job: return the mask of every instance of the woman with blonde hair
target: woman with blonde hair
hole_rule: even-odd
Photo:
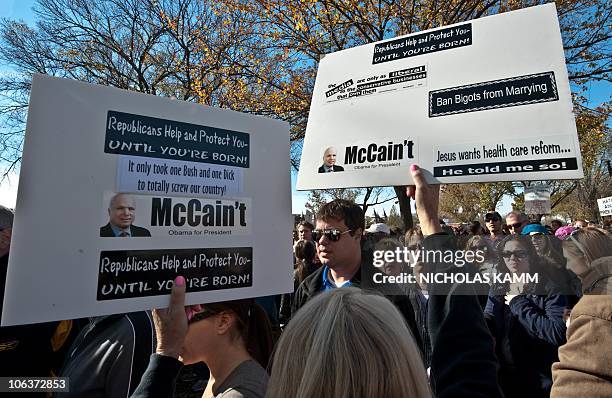
[[[596,228],[587,227],[575,230],[563,240],[563,250],[568,266],[581,280],[583,296],[572,310],[567,331],[567,343],[559,348],[559,361],[552,365],[553,384],[551,397],[583,396],[604,398],[612,396],[612,366],[610,362],[610,340],[612,336],[612,238]]]
[[[382,296],[367,293],[355,288],[342,288],[319,294],[299,310],[282,335],[275,351],[267,398],[299,397],[337,398],[362,397],[431,397],[426,373],[417,345],[401,314],[391,302]]]

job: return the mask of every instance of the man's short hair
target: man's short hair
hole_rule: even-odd
[[[332,151],[337,154],[337,149],[335,147],[331,146],[332,147],[327,147],[324,152],[323,154],[323,158],[325,158],[325,156],[329,153],[327,152],[332,152]]]
[[[297,229],[299,229],[299,227],[302,227],[310,229],[311,231],[314,230],[314,225],[307,221],[302,221],[297,225]]]
[[[512,216],[516,217],[519,222],[529,221],[527,220],[529,220],[528,216],[524,213],[517,211],[512,211],[505,215],[505,217],[506,219],[511,216]]]
[[[125,193],[117,193],[110,198],[108,208],[111,209],[113,208],[113,204],[117,198],[121,196],[125,196],[127,197],[134,202],[134,198],[129,194]]]
[[[364,230],[365,224],[364,214],[362,208],[351,201],[342,199],[337,199],[323,205],[319,210],[316,215],[317,220],[327,221],[332,220],[339,221],[343,221],[346,226],[352,231],[351,236],[358,229]]]

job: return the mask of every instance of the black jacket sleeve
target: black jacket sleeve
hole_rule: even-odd
[[[547,342],[553,345],[560,346],[566,343],[566,326],[563,320],[563,313],[567,304],[564,296],[560,295],[552,295],[544,297],[545,309],[540,308],[524,296],[520,295],[512,299],[509,306],[513,314],[517,316],[519,321],[527,332],[534,337]]]
[[[436,284],[429,286],[428,325],[433,348],[431,367],[432,385],[436,398],[479,397],[504,397],[499,387],[497,375],[498,366],[494,351],[494,343],[485,322],[481,306],[473,286],[466,284],[445,285]],[[449,236],[433,235],[426,238],[423,243],[425,250],[452,250],[453,246]],[[456,273],[458,268],[451,264],[427,264],[428,272]]]
[[[182,363],[174,358],[157,354],[152,354],[150,360],[148,367],[142,378],[140,383],[130,398],[169,398],[173,397],[177,378],[182,367]]]

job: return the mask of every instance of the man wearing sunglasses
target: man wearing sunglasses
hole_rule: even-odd
[[[362,273],[373,269],[372,262],[372,253],[362,250],[362,236],[364,229],[364,215],[361,207],[348,200],[335,200],[322,206],[316,216],[316,226],[311,235],[317,246],[317,253],[322,265],[300,284],[295,293],[292,311],[292,315],[317,294],[332,289],[352,286],[361,287],[362,278],[367,278]],[[415,318],[414,306],[408,296],[400,294],[398,288],[398,295],[387,295],[388,299],[393,302],[402,314],[416,339],[419,347],[423,352],[423,346],[420,329],[417,325]]]
[[[526,214],[516,211],[512,211],[506,215],[505,219],[508,227],[512,235],[521,235],[522,231],[525,226],[529,224],[529,219]]]
[[[484,218],[485,218],[485,223],[489,233],[485,238],[496,248],[498,243],[504,238],[504,233],[502,227],[502,220],[501,216],[498,212],[494,211],[486,214]]]

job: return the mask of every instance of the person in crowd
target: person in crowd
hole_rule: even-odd
[[[479,221],[476,220],[469,223],[468,227],[468,231],[469,235],[484,235],[484,230],[482,226]]]
[[[475,257],[473,264],[478,268],[478,272],[483,275],[487,275],[489,279],[489,284],[493,284],[493,275],[495,274],[498,262],[497,253],[493,247],[491,241],[482,235],[474,235],[465,243],[465,251],[479,252],[483,255]]]
[[[565,225],[564,224],[561,220],[555,219],[553,219],[550,224],[552,229],[552,234],[554,235],[557,230],[561,227]]]
[[[335,147],[328,147],[325,151],[323,157],[323,164],[318,168],[318,173],[339,172],[344,171],[344,168],[342,166],[336,165],[337,151]]]
[[[573,232],[577,229],[572,226],[562,226],[555,231],[555,235],[558,239],[563,240]]]
[[[558,294],[558,289],[550,279],[543,278],[543,267],[540,263],[535,249],[528,238],[516,235],[510,235],[498,247],[499,262],[498,271],[501,275],[514,276],[537,275],[545,280],[538,283],[528,282],[518,279],[506,280],[492,285],[485,311],[486,315],[490,322],[491,331],[496,340],[496,349],[500,363],[500,383],[506,397],[548,397],[552,383],[551,366],[557,359],[557,348],[564,343],[566,327],[563,318],[564,310],[567,305],[565,296]]]
[[[431,347],[429,343],[429,338],[427,330],[426,318],[427,314],[427,300],[422,293],[419,285],[415,283],[407,283],[403,282],[397,284],[404,295],[408,296],[414,310],[415,319],[421,335],[421,340],[424,344],[424,363],[428,367],[431,357]],[[396,276],[412,274],[411,262],[392,260],[394,261],[386,261],[380,269],[385,275]],[[396,240],[391,238],[387,238],[378,242],[375,247],[374,251],[394,252],[398,249],[402,250],[403,246]]]
[[[432,397],[447,398],[502,397],[497,380],[497,368],[492,339],[487,329],[480,305],[469,285],[454,285],[450,287],[434,285],[428,305],[428,321],[432,346],[431,382],[432,392],[426,388],[426,377],[422,363],[415,360],[418,345],[411,341],[411,328],[406,328],[401,315],[382,298],[367,293],[333,289],[310,300],[297,313],[281,338],[275,353],[267,397],[319,397],[323,398],[374,397]],[[415,200],[424,235],[423,247],[428,250],[451,250],[453,240],[443,233],[438,218],[439,186],[426,184],[422,169],[413,164],[411,171],[416,186],[407,187],[407,194]],[[453,272],[453,265],[431,263],[431,272]]]
[[[532,223],[523,228],[521,235],[525,236],[529,236],[533,245],[536,250],[537,254],[549,263],[565,269],[565,261],[562,252],[558,251],[551,240],[546,227],[538,223]]]
[[[490,212],[485,215],[485,220],[486,226],[489,232],[485,239],[489,240],[494,248],[497,247],[498,243],[502,241],[505,236],[502,227],[502,217],[498,212],[494,211],[495,212]]]
[[[412,254],[414,261],[412,269],[413,274],[424,298],[427,299],[429,296],[427,290],[427,285],[426,281],[418,276],[423,273],[424,267],[424,262],[416,255],[422,248],[423,235],[421,229],[416,227],[414,227],[407,230],[405,234],[405,246]]]
[[[559,348],[559,361],[552,365],[553,383],[551,397],[556,398],[581,396],[593,398],[612,397],[612,365],[610,361],[610,342],[612,338],[612,238],[598,230],[593,228],[584,228],[575,231],[564,240],[563,249],[569,268],[578,275],[582,282],[583,296],[573,308],[567,332],[567,343]]]
[[[509,230],[511,234],[520,235],[524,227],[529,224],[529,219],[527,215],[521,212],[515,211],[511,211],[506,215],[505,220]]]
[[[551,278],[563,294],[565,294],[568,301],[568,310],[574,306],[581,294],[580,282],[576,275],[566,268],[566,261],[563,255],[561,247],[561,242],[558,238],[548,235],[548,231],[543,225],[536,223],[532,223],[523,228],[522,235],[530,238],[546,274],[546,277]]]
[[[132,398],[173,397],[176,380],[183,364],[191,364],[203,361],[210,370],[210,378],[202,397],[263,398],[266,392],[268,381],[267,367],[272,348],[272,339],[269,321],[264,310],[251,299],[214,303],[185,307],[185,279],[178,275],[173,286],[169,307],[165,309],[153,311],[155,327],[158,338],[155,353],[151,355],[150,363]]]
[[[394,239],[403,244],[404,235],[403,230],[399,226],[395,225],[390,227],[390,238]]]
[[[389,237],[391,233],[390,228],[386,224],[382,223],[374,223],[368,227],[365,231],[366,234],[373,237],[375,243],[385,238]]]
[[[299,310],[280,338],[273,361],[267,397],[272,398],[299,397],[335,398],[364,397],[431,397],[427,376],[418,347],[400,312],[384,297],[352,287],[344,289],[333,289],[312,299]]]
[[[586,220],[582,219],[577,219],[574,224],[574,227],[578,229],[580,228],[584,228],[588,226],[588,224]]]
[[[109,222],[100,228],[100,237],[151,237],[150,231],[145,228],[134,225],[136,210],[135,200],[132,196],[122,193],[120,193],[113,196],[110,201],[108,209],[109,218]]]
[[[294,292],[304,280],[317,269],[317,265],[313,262],[316,256],[316,248],[314,242],[310,240],[299,240],[294,246],[293,250],[297,261],[296,262],[294,273]],[[287,293],[282,296],[280,307],[280,322],[282,326],[287,323],[291,317],[291,311],[293,300],[293,293]]]
[[[63,320],[36,324],[0,327],[0,377],[48,377],[57,376],[63,362],[68,349],[81,328],[81,320]],[[14,216],[13,211],[0,205],[0,314],[2,313],[4,300],[11,243]],[[46,393],[30,393],[30,396],[36,396],[45,397]]]
[[[297,228],[298,236],[298,240],[303,240],[312,241],[312,231],[314,227],[310,222],[306,221],[302,221],[298,224]]]
[[[612,219],[608,219],[603,222],[603,232],[607,234],[612,234]]]
[[[70,378],[70,392],[56,393],[54,397],[80,397],[103,398],[127,397],[133,393],[146,369],[155,346],[155,336],[150,312],[142,311],[131,313],[92,317],[74,341],[59,376]]]
[[[337,288],[352,286],[360,287],[362,279],[371,284],[371,280],[367,274],[374,272],[372,251],[362,251],[361,241],[364,228],[364,215],[361,207],[350,201],[338,199],[325,204],[321,207],[316,215],[316,229],[312,232],[322,266],[303,281],[295,292],[293,302],[292,315],[296,313],[305,303],[321,292]],[[406,321],[418,340],[420,349],[424,352],[424,347],[420,339],[420,331],[414,316],[414,309],[408,297],[401,295],[399,289],[388,286],[384,287],[393,290],[394,295],[388,296],[398,307],[404,316]],[[365,270],[366,275],[362,275]]]

